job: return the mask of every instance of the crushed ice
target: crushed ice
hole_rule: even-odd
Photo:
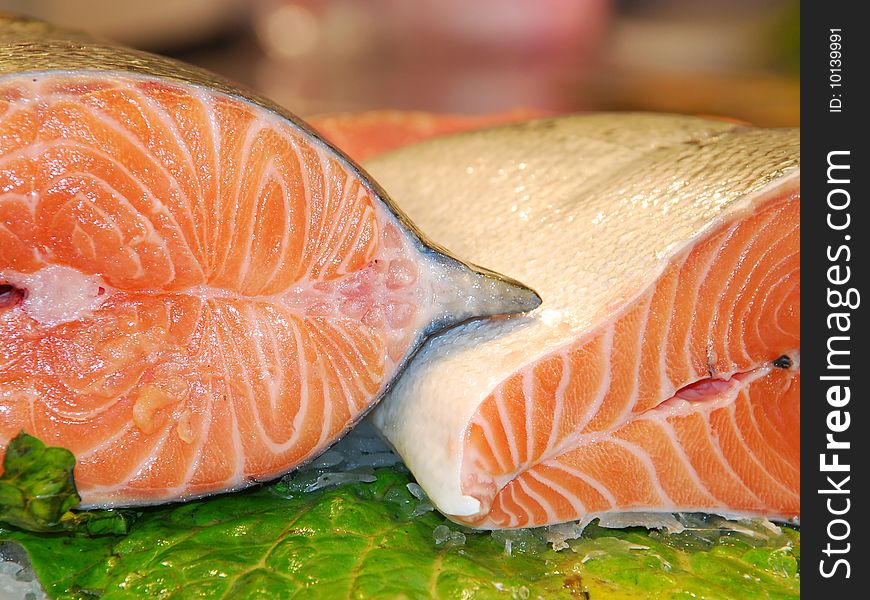
[[[346,483],[354,483],[356,482],[369,483],[376,481],[376,476],[363,473],[326,473],[321,475],[312,483],[305,486],[304,492],[312,492],[321,489],[337,486]]]
[[[761,540],[782,536],[782,529],[766,518],[740,518],[732,516],[700,513],[676,513],[626,512],[608,514],[592,517],[581,521],[564,523],[542,528],[544,539],[556,552],[570,547],[569,540],[579,539],[588,525],[597,521],[597,526],[602,528],[621,529],[632,527],[641,527],[660,530],[670,534],[688,533],[701,540],[718,536],[724,533],[736,533]],[[510,554],[508,545],[505,550]]]
[[[30,565],[29,557],[21,546],[10,542],[0,543],[0,598],[7,599],[41,600],[48,598],[36,578],[35,574]]]
[[[284,481],[292,493],[309,492],[351,483],[370,483],[376,481],[374,469],[388,467],[401,463],[401,459],[380,437],[374,427],[365,419],[355,427],[345,436],[321,455],[284,477]]]
[[[446,525],[441,524],[433,529],[433,537],[437,546],[452,547],[465,545],[466,537],[464,533],[450,529],[451,528]]]

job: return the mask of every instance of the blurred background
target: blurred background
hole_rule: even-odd
[[[525,108],[551,112],[594,110],[651,110],[732,117],[765,126],[799,126],[799,0],[0,0],[0,9],[42,18],[198,64],[250,87],[301,115],[385,108],[476,114]]]

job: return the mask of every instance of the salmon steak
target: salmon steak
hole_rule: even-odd
[[[511,280],[461,262],[434,247],[356,165],[288,113],[205,72],[172,61],[53,30],[42,23],[0,18],[0,447],[22,430],[76,455],[75,480],[84,506],[122,506],[185,499],[236,489],[280,475],[316,455],[348,430],[386,391],[427,336],[471,318],[533,309],[541,301],[533,291]]]
[[[429,140],[376,157],[365,166],[417,223],[456,253],[523,280],[539,291],[544,303],[530,314],[461,325],[426,343],[402,378],[373,413],[373,422],[397,450],[438,509],[457,522],[484,529],[530,527],[627,513],[692,511],[786,519],[800,515],[800,226],[799,131],[770,130],[692,117],[634,114],[594,114],[539,120]]]

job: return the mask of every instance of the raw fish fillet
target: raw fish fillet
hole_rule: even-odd
[[[800,376],[799,131],[768,130],[691,117],[633,114],[598,114],[535,121],[426,141],[368,161],[367,169],[415,221],[454,252],[526,281],[540,293],[544,303],[529,315],[463,324],[428,341],[372,418],[400,454],[437,508],[454,520],[479,528],[513,528],[544,525],[620,512],[698,511],[788,519],[800,514]]]
[[[358,168],[287,112],[192,67],[54,30],[39,22],[0,18],[0,452],[20,430],[75,453],[75,480],[85,506],[156,503],[235,489],[278,476],[320,452],[357,422],[384,393],[426,336],[469,318],[530,309],[540,303],[533,291],[485,270],[470,267],[435,249]]]

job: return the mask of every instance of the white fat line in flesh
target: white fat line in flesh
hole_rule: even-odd
[[[657,392],[659,397],[670,397],[677,388],[668,373],[669,341],[672,334],[672,326],[676,305],[676,299],[680,292],[680,275],[685,267],[691,250],[686,250],[680,259],[676,269],[669,300],[669,308],[662,341],[659,346],[659,388]],[[659,280],[651,285],[653,296],[664,278],[660,276]],[[667,272],[667,266],[664,271]]]
[[[562,416],[564,402],[563,401],[564,395],[571,378],[571,371],[569,358],[567,349],[563,349],[559,354],[562,369],[559,383],[555,391],[554,398],[554,411],[551,430],[543,454],[548,454],[554,450],[554,446],[557,442],[559,426]]]
[[[598,387],[596,397],[586,410],[584,420],[578,424],[575,430],[580,436],[581,433],[598,413],[609,392],[612,381],[612,371],[611,367],[613,358],[612,354],[613,350],[613,344],[615,333],[615,327],[613,322],[610,322],[603,333],[601,350],[599,355],[602,366],[602,377]],[[560,444],[561,449],[567,445],[567,440],[574,436],[570,436]]]
[[[565,464],[558,460],[558,456],[552,459],[547,461],[546,466],[562,471],[582,481],[591,487],[596,491],[609,503],[611,508],[617,508],[617,501],[615,497],[608,487],[604,485],[601,481],[587,474]]]
[[[129,242],[132,244],[144,241],[159,243],[165,256],[170,273],[167,283],[173,280],[176,272],[174,262],[166,240],[163,235],[159,235],[150,216],[157,214],[168,215],[181,239],[186,244],[177,222],[172,215],[139,180],[120,163],[109,155],[95,149],[84,148],[77,144],[72,144],[61,140],[51,145],[60,148],[65,147],[85,150],[103,159],[112,164],[136,186],[141,190],[146,197],[150,200],[155,211],[149,215],[144,213],[138,209],[120,192],[103,179],[95,177],[92,173],[80,171],[68,171],[52,179],[44,185],[45,189],[63,179],[74,177],[94,182],[107,192],[122,205],[141,217],[142,223],[148,232],[148,238],[134,238]],[[106,212],[86,197],[79,194],[67,201],[61,208],[69,206],[74,199],[82,199],[86,201],[87,205],[109,220]],[[124,235],[120,228],[115,223],[115,228],[123,241]],[[136,277],[141,276],[143,272],[140,262]],[[139,260],[137,251],[135,260]]]
[[[340,213],[335,217],[325,246],[326,252],[321,254],[316,263],[324,270],[335,263],[339,256],[344,242],[352,235],[352,241],[340,263],[344,263],[353,256],[356,245],[364,228],[356,225],[360,222],[353,216],[358,198],[350,201],[349,196],[353,181],[340,192],[346,198],[339,206]],[[336,268],[336,274],[340,274]]]
[[[124,138],[154,166],[157,172],[161,173],[170,183],[170,189],[176,192],[181,207],[195,233],[196,229],[190,199],[182,189],[176,178],[156,155],[142,143],[142,141],[120,123],[110,114],[99,111],[81,102],[82,110],[106,125]],[[183,241],[188,252],[198,265],[197,256],[188,239],[183,234],[177,217],[166,205],[166,204],[149,189],[149,194],[157,205],[161,206],[165,210],[155,211],[169,216]],[[198,238],[195,244],[199,244]],[[120,165],[120,161],[115,161]]]
[[[343,386],[349,383],[353,383],[355,387],[360,393],[362,397],[371,397],[374,392],[379,392],[383,390],[385,383],[379,384],[374,390],[370,389],[368,384],[380,381],[389,382],[393,370],[388,371],[386,365],[383,375],[373,372],[368,361],[362,361],[355,366],[350,363],[348,351],[343,349],[333,341],[340,337],[344,338],[350,347],[350,351],[355,353],[354,344],[348,336],[348,332],[341,321],[337,323],[327,322],[327,326],[339,335],[325,337],[325,341],[335,347],[340,356],[349,369],[348,373],[354,376],[340,380]],[[350,412],[354,415],[358,414],[360,409],[354,405]],[[358,368],[361,364],[363,371]],[[370,351],[374,355],[374,348]]]
[[[271,287],[288,259],[287,255],[290,245],[290,234],[292,230],[292,223],[294,210],[290,202],[290,192],[283,174],[278,171],[274,165],[274,161],[270,161],[271,170],[266,175],[274,174],[273,180],[279,187],[282,201],[284,218],[280,246],[280,253],[276,260],[275,265],[266,276],[264,288],[267,289]]]
[[[106,225],[111,225],[119,239],[124,242],[124,234],[114,217],[81,193],[77,193],[60,207],[57,212],[61,212],[66,208],[80,202],[87,204],[89,208],[98,214]],[[136,265],[135,279],[144,276],[144,269],[138,252],[131,247],[138,241],[134,239],[123,245],[130,251],[127,255]],[[122,205],[128,205],[130,209],[139,214],[122,195],[116,194],[114,189],[105,182],[100,180],[94,180]],[[169,265],[170,278],[164,284],[172,280],[175,273],[171,255],[162,236],[155,236],[161,243],[165,260]],[[69,175],[81,177],[87,179],[92,179],[89,175],[82,173],[70,172]],[[146,228],[150,233],[154,233],[153,226],[149,220],[145,218]],[[93,242],[91,235],[87,235],[93,247]]]
[[[5,167],[9,163],[23,160],[32,162],[39,159],[47,149],[53,149],[57,147],[71,147],[90,150],[91,147],[72,140],[66,140],[61,138],[50,140],[36,140],[30,143],[0,155],[0,168]],[[94,149],[95,153],[100,151]]]
[[[708,364],[715,362],[719,358],[727,360],[729,356],[719,357],[711,356],[715,328],[720,319],[720,313],[731,307],[724,307],[723,303],[737,274],[741,269],[749,253],[753,249],[758,238],[768,227],[773,222],[773,217],[769,215],[764,221],[758,231],[757,235],[741,248],[734,266],[730,268],[722,280],[715,282],[720,286],[716,289],[715,300],[715,306],[712,312],[712,318],[708,321],[706,332],[702,339],[708,340]],[[729,239],[740,231],[743,221],[734,225],[729,231]],[[724,349],[727,354],[728,350],[727,342],[728,327],[726,327]],[[709,270],[704,273],[703,280],[707,282]],[[732,311],[727,310],[727,314],[731,317]],[[722,250],[718,253],[716,257],[717,261]],[[743,285],[747,283],[744,278]]]
[[[247,163],[251,138],[257,129],[257,123],[247,122],[238,157],[237,167],[234,171],[227,169],[225,165],[221,165],[220,178],[222,182],[226,174],[232,176],[232,181],[227,181],[226,189],[221,189],[219,194],[215,199],[215,212],[219,220],[215,222],[216,240],[224,229],[227,233],[224,245],[215,244],[214,251],[214,263],[210,278],[217,279],[226,275],[228,264],[228,258],[233,251],[235,246],[236,228],[236,216],[238,212],[239,198],[239,190],[245,167]],[[218,255],[218,249],[222,246],[224,250]]]
[[[204,89],[197,89],[191,95],[197,101],[206,117],[212,150],[212,169],[214,185],[215,203],[222,197],[223,170],[220,161],[222,149],[221,144],[222,142],[216,117],[216,112],[213,102],[213,98],[206,93]],[[206,235],[206,243],[209,250],[206,254],[206,263],[204,267],[207,281],[216,271],[217,247],[216,241],[218,232],[218,227],[216,206],[212,206],[210,211],[208,208],[205,212],[207,218]]]
[[[663,430],[665,435],[671,442],[672,449],[678,457],[696,488],[703,493],[712,501],[720,504],[724,504],[723,500],[715,495],[701,479],[696,468],[692,464],[682,444],[679,442],[677,433],[669,419],[648,419],[657,425]]]
[[[636,336],[637,354],[635,361],[635,366],[632,378],[632,386],[629,398],[620,414],[613,421],[617,423],[626,423],[634,412],[639,396],[640,388],[641,370],[643,362],[643,349],[646,333],[649,323],[649,319],[654,293],[654,289],[648,293],[646,298],[642,300],[643,306],[641,310],[643,316],[638,328],[638,335]]]
[[[358,410],[353,402],[353,395],[351,390],[347,386],[348,381],[359,381],[359,374],[350,364],[344,352],[331,341],[330,336],[326,335],[317,328],[312,333],[317,336],[316,343],[321,352],[318,352],[319,359],[325,354],[329,361],[331,367],[340,374],[346,375],[349,377],[339,377],[338,380],[344,397],[342,399],[347,407],[350,418],[356,417]],[[330,405],[324,401],[324,409],[326,410]],[[325,385],[327,381],[324,374],[324,388],[329,387]],[[340,368],[343,363],[344,369]],[[324,326],[329,327],[329,323]],[[335,332],[335,328],[330,327]]]
[[[510,493],[510,488],[500,491],[501,507],[501,511],[507,516],[498,521],[499,526],[504,527],[509,527],[516,521],[511,510],[508,506],[508,497]],[[490,510],[489,514],[483,512],[483,508],[481,508],[477,514],[479,516],[483,516],[486,518],[493,518]]]
[[[699,300],[700,290],[706,281],[714,264],[725,246],[730,240],[737,230],[736,223],[726,231],[715,248],[709,252],[704,263],[699,267],[691,293],[690,306],[696,307],[700,305]],[[686,337],[682,341],[682,353],[689,372],[693,371],[692,348],[692,342],[695,332],[699,329],[697,313],[694,309]],[[696,249],[702,241],[696,241],[689,253]]]
[[[0,231],[8,235],[9,237],[17,239],[20,241],[22,245],[26,247],[27,245],[26,241],[19,235],[10,230],[4,223],[0,222]],[[33,250],[35,257],[39,257],[40,252]],[[2,206],[1,202],[0,206]]]
[[[230,432],[233,445],[235,461],[233,472],[231,476],[225,483],[235,486],[244,482],[245,478],[245,463],[244,458],[245,454],[244,445],[242,439],[236,407],[236,403],[229,401],[231,391],[227,390],[225,399],[231,419],[231,423]]]
[[[322,246],[326,251],[321,253],[316,262],[319,267],[326,269],[335,259],[342,246],[342,242],[348,238],[351,228],[355,229],[354,235],[356,240],[363,228],[356,226],[353,214],[358,198],[351,199],[350,191],[357,182],[352,177],[348,176],[345,181],[336,203],[337,205],[324,246]],[[348,252],[352,253],[353,247]]]
[[[767,310],[767,306],[772,294],[779,289],[780,284],[785,280],[789,281],[785,284],[790,286],[789,290],[800,285],[800,277],[792,279],[792,276],[795,272],[800,273],[800,264],[797,269],[790,271],[771,284],[759,286],[752,298],[750,305],[758,305],[758,314],[764,314]],[[782,334],[790,336],[791,334],[782,327],[780,320],[780,310],[783,304],[778,304],[773,310],[772,322]],[[751,326],[755,334],[758,339],[764,339],[765,335],[760,330],[761,319],[753,319]],[[745,347],[747,335],[744,335],[742,341],[743,343],[744,353],[749,354]],[[786,257],[776,265],[778,266],[786,262],[793,257]],[[761,292],[761,302],[758,302],[758,292]],[[788,293],[782,297],[784,302],[788,297]],[[745,326],[746,319],[744,318],[742,322]],[[744,313],[744,315],[749,312],[748,308]]]
[[[29,421],[30,431],[38,431],[36,423],[36,403],[40,396],[37,390],[32,387],[28,387],[30,388],[21,392],[24,396],[27,402]],[[5,447],[6,441],[1,444]]]
[[[78,222],[76,222],[73,227],[71,238],[73,240],[80,240],[87,243],[87,253],[82,253],[88,255],[89,259],[97,256],[97,248],[92,235],[81,228]],[[141,270],[141,260],[139,266],[139,270]]]
[[[302,337],[302,333],[295,319],[291,318],[288,322],[296,342],[296,346],[299,350],[296,357],[296,364],[299,375],[300,391],[300,396],[297,411],[293,418],[292,424],[293,432],[288,442],[294,445],[298,444],[299,439],[304,421],[310,406],[311,401],[309,381],[312,375],[309,371],[310,363],[307,359],[306,352],[307,347],[303,342]]]
[[[332,214],[328,227],[324,227],[325,223],[320,223],[323,230],[318,237],[318,243],[316,247],[321,253],[312,255],[312,264],[321,268],[325,267],[337,252],[341,241],[346,237],[353,203],[349,198],[351,189],[356,181],[348,175],[344,180],[340,190],[333,188],[334,179],[331,175],[332,165],[328,158],[321,155],[320,150],[316,151],[323,179],[323,216]]]
[[[514,466],[517,468],[524,462],[519,455],[516,440],[516,435],[513,429],[513,425],[507,413],[504,400],[503,392],[503,388],[499,387],[496,391],[495,396],[495,400],[500,424],[504,431],[507,442],[510,461],[507,467]]]
[[[759,437],[763,438],[767,437],[761,430],[758,422],[755,416],[755,412],[752,408],[750,399],[747,393],[740,396],[748,406],[744,411],[748,416],[751,426]],[[799,467],[795,467],[787,457],[781,453],[778,444],[770,444],[770,448],[781,462],[785,464],[790,470],[799,474]],[[779,439],[782,445],[787,444],[786,440],[779,429],[775,429],[775,433]]]
[[[311,173],[300,149],[300,141],[290,137],[289,142],[299,166],[299,181],[302,187],[302,194],[304,201],[301,206],[305,211],[305,235],[301,255],[300,267],[302,268],[298,279],[312,279],[311,270],[314,255],[320,241],[324,234],[322,220],[325,213],[323,204],[324,198],[320,198],[321,204],[315,204],[313,200]],[[320,163],[321,177],[326,178],[329,174],[324,170],[324,165]]]
[[[169,252],[164,238],[156,233],[156,229],[148,216],[143,213],[130,202],[125,195],[103,179],[96,176],[92,173],[78,170],[69,170],[48,180],[42,188],[48,188],[64,179],[73,178],[83,179],[95,183],[131,212],[141,216],[150,236],[146,238],[133,238],[132,242],[146,241],[159,242],[163,247],[167,257],[172,256]],[[127,168],[114,157],[98,149],[86,146],[76,142],[61,139],[48,142],[41,142],[42,151],[52,149],[73,149],[92,154],[112,165],[119,171],[150,200],[153,207],[160,204],[149,189],[142,184]],[[79,193],[76,197],[84,199],[89,206],[99,210],[102,215],[108,215],[89,199]],[[29,201],[35,202],[40,195],[40,192],[31,192]],[[124,238],[123,233],[115,223],[115,228],[118,232],[120,239]],[[69,201],[62,206],[69,206]]]
[[[786,273],[770,285],[766,286],[762,298],[760,305],[759,310],[763,311],[767,305],[772,295],[785,280],[787,283],[789,292],[783,298],[787,298],[792,288],[800,286],[800,277],[794,277],[794,273],[799,273],[799,264],[797,268]],[[782,304],[776,307],[774,314],[774,322],[781,333],[787,334],[780,323],[780,311]],[[757,336],[762,339],[763,337],[759,328],[759,321],[757,320],[753,324]]]
[[[246,171],[251,159],[251,147],[262,129],[262,125],[251,118],[246,124],[246,128],[239,154],[238,168],[234,174],[235,178],[233,184],[231,205],[228,217],[224,216],[221,210],[221,215],[224,220],[228,237],[224,252],[218,260],[215,276],[228,276],[229,258],[236,249],[236,242],[239,237],[238,232],[238,219],[241,193]],[[223,198],[219,197],[219,201]]]
[[[201,205],[204,196],[192,155],[186,144],[181,143],[182,137],[175,124],[174,120],[162,104],[155,101],[145,93],[133,86],[131,81],[125,82],[127,90],[136,94],[148,109],[158,117],[160,122],[171,131],[171,139],[179,142],[175,147],[180,148],[189,169],[190,181],[194,182],[198,192],[197,205]],[[197,251],[198,263],[204,258],[204,250],[192,209],[190,211]],[[193,205],[191,198],[185,194],[189,206]],[[173,173],[172,177],[180,189],[180,184]]]
[[[648,453],[643,449],[633,443],[615,436],[608,441],[622,448],[631,454],[642,464],[648,475],[655,491],[661,500],[661,504],[667,506],[676,506],[676,504],[665,491],[662,486],[656,469]]]
[[[782,453],[778,444],[770,443],[769,445],[772,451],[772,455],[774,459],[774,469],[778,472],[783,473],[783,479],[790,477],[799,482],[800,476],[800,463],[794,464],[789,457]],[[765,436],[758,425],[750,400],[748,393],[744,393],[741,397],[743,404],[744,414],[748,414],[750,421],[750,426],[757,436],[763,438],[772,436]],[[776,430],[775,435],[781,441],[778,443],[784,446],[789,443],[780,430]],[[794,383],[794,377],[789,377],[787,383],[787,387],[789,390]]]
[[[335,263],[344,241],[348,239],[351,234],[350,228],[362,220],[353,218],[365,198],[365,188],[358,179],[350,173],[347,173],[341,191],[328,187],[330,198],[330,209],[336,204],[336,215],[332,220],[327,243],[328,254],[322,254],[317,263],[324,268],[328,265]],[[338,275],[341,265],[346,263],[352,256],[358,240],[364,231],[364,227],[355,227],[352,233],[353,237],[352,243],[336,269]],[[325,154],[321,160],[329,163],[331,171],[335,165]],[[323,149],[317,148],[318,154],[323,154]],[[364,211],[360,218],[364,217]]]
[[[481,428],[488,447],[499,469],[503,471],[508,470],[510,465],[506,465],[501,452],[494,447],[492,440],[494,439],[490,419],[475,419],[474,423]],[[480,450],[474,449],[474,458],[471,464],[483,466]]]
[[[707,437],[715,451],[714,455],[725,471],[736,481],[746,494],[747,494],[759,505],[765,505],[765,503],[750,489],[739,475],[725,456],[721,446],[718,434],[713,431],[713,427],[710,418],[712,412],[704,411],[700,415],[704,422],[704,433]]]
[[[755,299],[760,289],[758,285],[755,289],[750,290],[749,299],[739,315],[729,311],[733,326],[724,328],[723,346],[729,354],[729,358],[732,363],[739,361],[752,361],[746,346],[747,331],[746,326],[748,316],[756,304]],[[744,278],[743,282],[736,294],[738,300],[747,296],[746,291],[753,274],[760,268],[764,260],[779,247],[780,242],[767,248],[751,268],[748,276]],[[775,270],[778,265],[789,258],[786,257],[773,265],[768,271]],[[739,350],[739,356],[730,356],[733,346]]]
[[[752,448],[748,445],[736,420],[736,408],[734,403],[724,408],[726,412],[733,429],[734,434],[741,446],[745,449],[746,453],[762,473],[777,487],[793,498],[800,498],[798,494],[784,486],[758,458]],[[745,389],[740,392],[745,393]]]
[[[161,103],[156,101],[147,94],[139,90],[129,82],[127,84],[128,89],[138,94],[144,104],[153,112],[160,116],[160,120],[171,132],[173,140],[182,140],[182,136],[176,124],[175,118],[167,111],[165,106]],[[198,192],[197,200],[203,201],[204,196],[204,192],[198,175],[197,168],[189,147],[185,144],[180,143],[176,146],[181,149],[183,155],[188,167],[188,173]],[[196,100],[195,96],[185,89],[185,99],[190,100]]]
[[[316,267],[317,251],[324,249],[325,239],[328,234],[327,221],[330,209],[329,202],[331,198],[330,194],[329,185],[332,181],[330,165],[316,150],[314,154],[317,159],[317,167],[320,177],[319,181],[320,185],[319,191],[312,188],[318,180],[312,173],[313,166],[308,164],[303,158],[300,150],[299,154],[300,168],[305,175],[306,187],[306,205],[315,207],[310,216],[313,220],[316,234],[306,239],[312,243],[306,246],[304,254],[307,259],[305,278],[313,278],[313,271]],[[313,149],[308,145],[309,150]]]
[[[243,234],[245,246],[244,259],[237,277],[237,286],[242,287],[251,269],[252,263],[254,242],[258,237],[258,232],[264,219],[268,200],[264,194],[265,185],[270,181],[270,176],[274,175],[273,181],[277,181],[282,193],[282,200],[285,214],[281,252],[281,257],[273,268],[272,273],[278,271],[282,265],[283,257],[286,256],[289,236],[289,220],[286,215],[291,214],[288,198],[288,193],[285,180],[276,167],[274,157],[270,157],[263,167],[261,173],[254,173],[258,178],[257,188],[255,194],[255,207],[248,219],[249,224],[247,234]],[[273,129],[261,128],[260,132],[267,131],[274,134],[279,134]],[[258,139],[264,138],[258,135]],[[246,185],[245,189],[250,191]]]
[[[501,428],[507,440],[508,435],[502,420],[495,422],[488,419],[480,419],[478,423],[482,428],[488,447],[496,462],[500,470],[509,472],[516,463],[511,462],[510,448],[499,444],[495,444],[493,434],[493,427],[497,427]]]
[[[747,258],[752,250],[756,247],[765,233],[775,222],[775,218],[782,211],[778,211],[776,215],[768,215],[760,227],[756,227],[755,233],[751,240],[745,244],[739,255],[735,268],[731,269],[717,297],[716,308],[713,312],[713,317],[708,324],[706,339],[712,341],[714,337],[714,331],[721,318],[727,314],[730,318],[734,319],[733,310],[724,311],[720,309],[727,294],[738,273],[746,263]],[[739,299],[749,283],[752,275],[761,265],[768,254],[773,250],[769,245],[751,267],[747,276],[736,282],[739,286],[736,298]],[[731,327],[725,327],[722,346],[727,354],[730,348],[729,341]],[[742,328],[743,324],[738,321],[738,327]],[[718,358],[726,359],[730,357],[727,356]],[[743,359],[750,359],[747,355]],[[733,303],[729,308],[733,309]]]
[[[236,363],[240,365],[242,372],[242,382],[247,393],[243,395],[250,409],[254,427],[259,435],[259,439],[266,445],[273,454],[280,454],[293,447],[285,442],[284,444],[276,443],[267,432],[265,428],[263,416],[260,411],[260,406],[255,400],[255,383],[247,361],[241,360]],[[231,344],[236,356],[241,356],[246,355],[242,351],[237,342],[236,336],[232,336],[232,340]],[[270,415],[268,420],[272,421],[272,415]],[[230,309],[233,313],[236,309]]]
[[[91,407],[87,410],[71,410],[60,407],[68,405],[63,399],[57,400],[53,395],[48,399],[41,399],[42,404],[55,415],[65,420],[71,420],[83,423],[96,419],[113,408],[138,382],[133,382],[113,398],[109,399],[105,402],[95,407]],[[72,388],[64,383],[60,383],[70,392],[70,396],[79,396],[87,393]]]
[[[525,455],[523,463],[527,462],[534,452],[534,426],[532,417],[533,413],[534,387],[533,383],[534,375],[534,365],[533,365],[522,370],[522,381],[524,417],[525,434]]]
[[[241,310],[248,327],[249,338],[254,347],[254,354],[256,358],[256,363],[255,367],[258,373],[255,379],[265,386],[270,402],[270,410],[274,413],[275,405],[275,396],[274,391],[275,378],[272,374],[269,368],[269,363],[264,350],[262,342],[267,336],[263,328],[263,324],[260,319],[259,312],[252,303],[247,303]]]
[[[190,484],[194,477],[199,466],[202,455],[203,449],[208,440],[212,421],[211,417],[213,405],[213,394],[207,393],[204,400],[206,408],[202,416],[199,435],[193,437],[196,441],[191,453],[191,459],[186,471],[182,479],[177,486],[167,491],[167,497],[177,498],[182,496],[184,492],[190,490]]]
[[[507,490],[509,499],[513,508],[509,511],[506,511],[510,516],[509,526],[514,527],[519,526],[530,513],[530,509],[525,503],[520,500],[520,491],[519,486],[510,486]]]
[[[348,275],[347,266],[359,248],[361,238],[368,228],[357,225],[353,234],[353,238],[343,258],[335,270],[335,274],[339,276]],[[374,213],[369,206],[363,206],[359,220],[353,220],[359,223],[369,224],[371,222],[366,218],[370,215],[374,217]],[[334,250],[329,259],[331,262],[334,256],[338,254],[342,241],[347,238],[341,238],[336,241]],[[369,246],[366,250],[364,256],[368,256],[372,241],[370,238]],[[355,201],[358,207],[361,200],[359,192]],[[378,234],[375,230],[372,239]],[[346,227],[342,234],[346,234]]]
[[[383,380],[378,389],[383,390],[387,382],[389,382],[398,365],[386,357],[384,365],[384,373],[380,374],[373,370],[373,366],[368,361],[364,361],[363,364],[367,381],[374,383]],[[359,344],[363,343],[368,344],[363,350],[368,350],[368,353],[374,355],[377,348],[372,341],[376,335],[373,332],[369,335],[364,335],[360,337],[355,337],[353,332],[349,331],[347,325],[350,321],[345,318],[337,320],[337,324],[331,323],[333,327],[339,328],[344,335],[346,339],[353,339],[355,343]],[[372,391],[366,391],[368,395]]]
[[[530,499],[538,504],[544,511],[547,516],[547,520],[556,517],[556,511],[549,501],[533,490],[531,488],[523,478],[517,478],[515,481],[522,490]],[[532,514],[530,511],[528,515]]]
[[[11,192],[0,193],[0,206],[7,204],[16,204],[25,206],[31,218],[35,218],[40,197],[39,192],[35,191],[25,192],[27,193]],[[1,222],[0,226],[4,226]]]
[[[537,481],[548,488],[555,493],[562,497],[572,508],[577,515],[584,515],[587,511],[585,504],[580,499],[576,494],[571,492],[555,482],[546,477],[540,472],[530,469],[523,474]],[[553,517],[557,517],[554,511]]]
[[[100,451],[101,452],[114,445],[136,426],[132,423],[128,423],[121,428],[99,442],[86,449],[75,453],[77,462],[84,462]]]
[[[220,363],[221,382],[224,388],[224,404],[231,419],[230,433],[233,446],[235,463],[233,473],[227,483],[234,485],[241,483],[245,478],[244,465],[244,445],[241,438],[235,402],[230,401],[233,395],[233,390],[229,382],[234,381],[227,364],[225,353],[217,350],[226,348],[229,344],[225,334],[229,329],[221,311],[212,311],[213,330],[221,343],[210,349],[209,353],[213,360],[209,360],[209,364]]]
[[[786,298],[791,294],[793,289],[800,286],[799,267],[798,269],[790,272],[780,280],[788,279],[789,281]],[[776,307],[775,318],[776,328],[784,333],[786,332],[781,323],[781,319],[783,304],[781,303]],[[765,305],[770,297],[765,297]],[[799,273],[797,277],[794,277],[795,273]],[[777,282],[777,287],[781,282]]]
[[[336,345],[334,341],[339,336],[327,337],[327,342],[335,346],[343,360],[348,366],[353,377],[342,379],[342,385],[353,383],[356,390],[360,391],[360,396],[351,396],[350,398],[364,397],[369,398],[376,394],[380,394],[392,377],[393,370],[387,370],[386,364],[384,374],[380,375],[372,371],[368,361],[363,361],[356,366],[349,364],[349,353]],[[328,326],[344,337],[347,332],[342,324],[328,323]],[[350,413],[355,416],[359,414],[360,410],[355,404]],[[346,338],[348,346],[353,346],[353,342]],[[377,384],[374,388],[370,390],[371,384]],[[359,365],[365,370],[360,371]]]
[[[357,206],[362,206],[362,213],[360,216],[360,222],[368,224],[369,229],[360,227],[355,238],[352,248],[356,248],[361,235],[369,230],[370,236],[364,248],[360,249],[367,261],[372,257],[377,249],[381,239],[380,220],[379,216],[373,205],[364,201],[369,199],[368,191],[361,183],[358,187],[357,197],[355,202]],[[338,265],[336,273],[340,275],[346,275],[350,273],[348,269],[349,264],[354,252],[348,252],[340,264]],[[408,252],[406,246],[403,239],[403,245]]]
[[[161,428],[161,432],[159,437],[151,447],[151,451],[132,469],[125,476],[121,476],[119,480],[125,482],[124,486],[128,488],[135,487],[131,485],[136,479],[144,477],[160,458],[162,451],[174,429],[174,421],[169,419],[169,422]],[[149,436],[149,440],[153,440],[153,436]],[[147,490],[153,488],[143,488]]]
[[[269,439],[263,427],[258,404],[255,400],[256,394],[254,378],[250,370],[248,361],[242,359],[234,361],[241,371],[239,379],[235,379],[233,389],[233,405],[238,406],[242,401],[247,401],[254,427],[256,427],[261,439],[265,441]],[[245,329],[242,317],[235,307],[229,306],[225,310],[221,318],[224,323],[228,323],[231,314],[235,323],[242,329]],[[234,356],[241,357],[248,356],[238,342],[238,337],[232,333],[229,338],[231,347]],[[234,393],[238,390],[238,385],[242,386],[241,394]],[[225,326],[224,331],[234,331]]]
[[[241,253],[243,259],[236,275],[236,287],[240,288],[244,287],[244,282],[251,268],[254,241],[257,237],[263,205],[265,201],[262,191],[269,171],[274,169],[271,157],[263,167],[262,172],[257,173],[252,166],[249,171],[254,171],[252,176],[257,178],[257,186],[253,203],[253,210],[249,211],[244,220],[245,230],[239,233],[244,248]],[[245,181],[247,177],[240,177],[240,189],[244,189],[250,196],[250,189]],[[237,253],[241,250],[234,247],[232,253]],[[258,134],[258,140],[262,139]],[[234,240],[239,238],[234,236]]]
[[[273,360],[269,360],[258,336],[256,340],[258,359],[264,367],[263,372],[269,385],[270,408],[273,413],[277,410],[278,400],[285,385],[284,370],[281,360],[281,351],[273,324],[268,320],[267,315],[260,310],[259,306],[249,305],[247,309],[260,336],[268,340]],[[274,374],[269,368],[269,364],[276,366]],[[297,355],[300,349],[296,348]]]
[[[783,301],[787,298],[793,288],[800,285],[799,277],[793,278],[794,273],[799,273],[799,265],[797,268],[786,272],[775,281],[761,287],[760,285],[752,302],[757,304],[759,313],[763,314],[767,309],[768,304],[774,294],[780,292],[780,286],[784,284],[788,286],[787,292],[783,297]],[[786,335],[790,335],[782,326],[780,322],[780,310],[783,304],[778,304],[772,311],[773,316],[772,321],[780,332]],[[764,338],[759,328],[761,321],[757,319],[752,322],[752,327],[756,336],[760,339]],[[777,266],[781,265],[789,260],[793,257],[789,256],[784,258]],[[759,300],[757,297],[759,292],[761,292]]]
[[[333,402],[333,391],[328,384],[327,367],[323,353],[317,352],[317,365],[318,371],[322,384],[322,398],[321,402],[322,408],[321,431],[317,441],[314,447],[318,448],[327,443],[332,423],[333,412],[331,409]],[[316,343],[312,338],[312,343]]]
[[[512,507],[515,507],[523,511],[528,515],[528,508],[518,501],[514,492],[513,487],[504,489],[506,500],[509,500]],[[508,525],[512,527],[519,524],[521,515],[516,512],[513,508],[508,509],[506,505],[507,503],[503,501],[502,504],[504,512],[508,515],[509,519]]]

